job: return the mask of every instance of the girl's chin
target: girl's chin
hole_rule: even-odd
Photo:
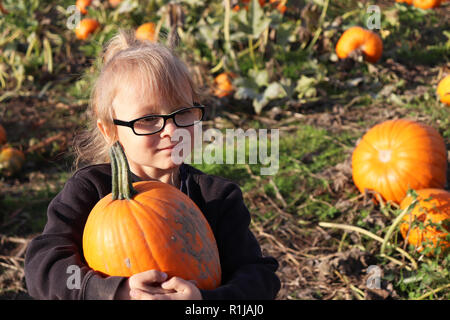
[[[156,163],[156,167],[157,167],[160,169],[171,169],[176,167],[180,165],[178,164],[176,164],[169,155],[169,156],[163,158],[165,159],[161,159]]]

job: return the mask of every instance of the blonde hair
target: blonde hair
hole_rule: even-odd
[[[113,123],[114,111],[112,105],[114,99],[118,91],[133,87],[143,92],[140,98],[144,99],[150,95],[157,106],[164,102],[173,105],[185,105],[195,102],[201,102],[202,95],[191,78],[187,66],[175,55],[173,51],[162,44],[148,41],[141,41],[135,38],[135,32],[122,30],[110,40],[104,50],[98,76],[92,89],[89,106],[86,112],[88,122],[86,130],[76,135],[73,145],[75,156],[73,170],[77,170],[82,165],[88,165],[109,162],[109,148],[114,141],[107,142],[97,126],[97,119],[101,120],[108,130],[115,133],[113,140],[117,140],[116,129]]]

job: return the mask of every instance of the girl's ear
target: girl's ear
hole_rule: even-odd
[[[108,126],[103,123],[100,119],[97,119],[97,126],[108,144],[112,144],[114,137],[114,133],[109,130]]]

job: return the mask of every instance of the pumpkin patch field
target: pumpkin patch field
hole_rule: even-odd
[[[276,171],[265,176],[260,170],[268,165],[250,161],[250,141],[245,144],[246,161],[220,164],[205,161],[191,165],[207,173],[231,179],[240,186],[252,220],[250,227],[265,254],[275,257],[279,263],[277,274],[282,283],[277,300],[450,300],[450,1],[333,0],[178,0],[91,0],[0,0],[0,299],[31,299],[26,288],[24,273],[25,252],[30,240],[42,232],[47,218],[47,207],[75,171],[74,137],[90,123],[86,111],[104,47],[120,28],[132,30],[140,41],[160,42],[173,49],[187,65],[194,81],[201,90],[206,111],[202,124],[202,130],[218,129],[224,136],[228,129],[267,131],[269,146],[257,141],[259,150],[264,147],[276,158]],[[203,232],[213,263],[207,267],[215,276],[200,285],[213,289],[220,281],[220,263],[212,233],[195,205],[185,199],[185,204],[199,219],[189,223]],[[95,263],[102,259],[92,247],[95,237],[86,230],[86,257]],[[165,185],[155,182],[157,196],[176,197]],[[137,184],[133,202],[145,198],[148,186]],[[180,212],[179,206],[165,203],[166,211]],[[145,269],[154,262],[138,257]],[[136,228],[134,216],[128,219],[130,228]],[[135,246],[151,246],[156,244],[135,242]],[[232,150],[224,144],[223,157]],[[124,206],[114,210],[125,212],[129,209]],[[116,221],[107,224],[114,230]],[[212,144],[204,139],[204,147]]]

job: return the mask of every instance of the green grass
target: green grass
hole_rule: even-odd
[[[279,141],[279,171],[274,175],[265,176],[260,174],[261,164],[249,164],[248,166],[255,177],[250,176],[246,166],[238,164],[203,164],[194,166],[207,173],[228,178],[239,183],[244,192],[252,190],[256,187],[277,202],[277,191],[288,205],[283,209],[295,216],[299,216],[313,221],[317,219],[322,220],[333,218],[339,211],[330,204],[334,200],[327,194],[322,194],[315,197],[309,196],[318,190],[326,190],[331,181],[316,175],[323,170],[343,161],[348,155],[341,144],[351,146],[352,142],[351,134],[344,132],[338,135],[332,135],[324,129],[298,123],[298,129],[292,134],[281,134]],[[246,156],[248,162],[248,144],[247,142]],[[224,147],[224,160],[226,151]],[[339,140],[340,144],[334,142]],[[265,182],[260,183],[258,179]]]

